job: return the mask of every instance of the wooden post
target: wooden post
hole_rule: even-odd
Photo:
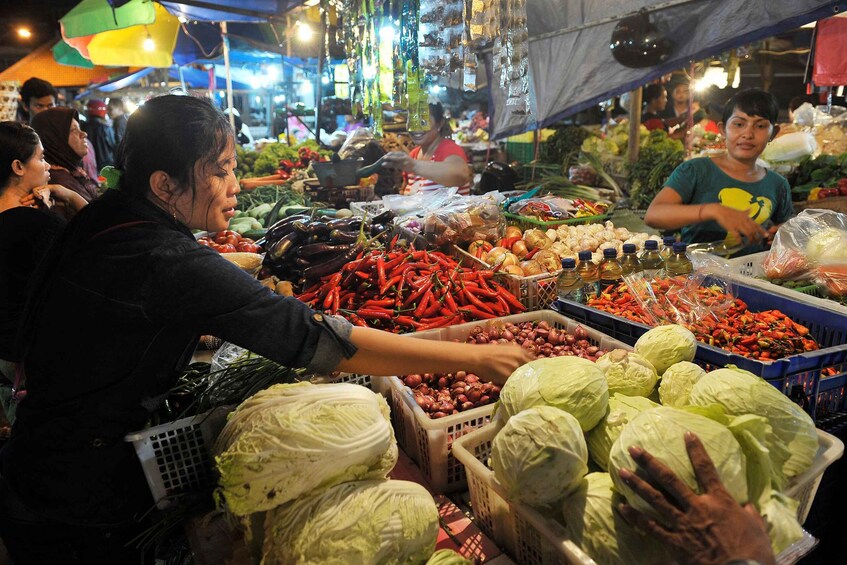
[[[629,163],[634,163],[638,158],[640,143],[641,107],[642,109],[642,88],[640,87],[630,92],[629,107],[629,116],[630,122],[627,159]]]

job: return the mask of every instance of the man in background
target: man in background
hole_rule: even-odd
[[[96,156],[97,162],[100,167],[112,166],[114,163],[114,157],[116,145],[114,130],[107,117],[107,106],[104,101],[97,99],[90,99],[87,104],[87,120],[84,129],[92,143]]]
[[[24,82],[20,90],[21,102],[20,107],[23,111],[20,121],[28,124],[31,120],[33,116],[42,111],[57,106],[58,92],[51,83],[42,79],[36,77],[32,77]]]
[[[115,148],[119,144],[124,135],[128,118],[124,104],[121,97],[111,97],[107,103],[107,108],[108,114],[112,121],[112,126],[114,131],[115,143]]]

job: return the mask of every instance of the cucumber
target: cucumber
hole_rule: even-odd
[[[252,239],[255,241],[264,237],[268,230],[265,228],[260,229],[253,229],[247,230],[241,234],[244,237]]]

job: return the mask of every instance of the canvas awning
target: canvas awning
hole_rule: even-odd
[[[55,61],[50,44],[48,43],[38,48],[0,73],[0,81],[13,80],[23,82],[32,77],[37,77],[49,82],[58,88],[85,86],[94,82],[101,82],[116,74],[122,74],[127,72],[126,66],[118,68],[98,66],[88,69],[79,67],[63,65]]]
[[[526,4],[529,37],[530,97],[531,114],[518,115],[505,106],[507,92],[499,86],[500,75],[492,72],[492,52],[486,51],[484,56],[491,83],[491,125],[493,137],[500,138],[553,124],[563,118],[646,83],[674,70],[687,67],[690,61],[705,58],[748,43],[799,27],[803,24],[833,15],[840,3],[829,0],[793,0],[789,3],[766,0],[729,1],[723,0],[673,0],[667,1],[624,0],[613,2],[606,0],[528,0]],[[642,9],[647,9],[653,22],[664,36],[673,41],[674,47],[669,58],[659,66],[638,69],[625,67],[615,60],[609,47],[613,30],[620,20]]]

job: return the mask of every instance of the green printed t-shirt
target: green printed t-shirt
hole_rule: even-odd
[[[791,217],[794,213],[788,181],[780,175],[768,170],[764,178],[756,182],[742,182],[728,175],[710,158],[704,157],[689,160],[681,164],[673,172],[665,184],[680,195],[683,204],[695,205],[710,203],[719,203],[730,208],[743,211],[747,210],[751,218],[761,225],[770,220],[775,224],[781,224]],[[715,220],[685,226],[681,230],[681,240],[690,243],[702,243],[726,240],[727,233]],[[736,255],[744,255],[764,250],[764,243],[758,243],[746,247]]]

